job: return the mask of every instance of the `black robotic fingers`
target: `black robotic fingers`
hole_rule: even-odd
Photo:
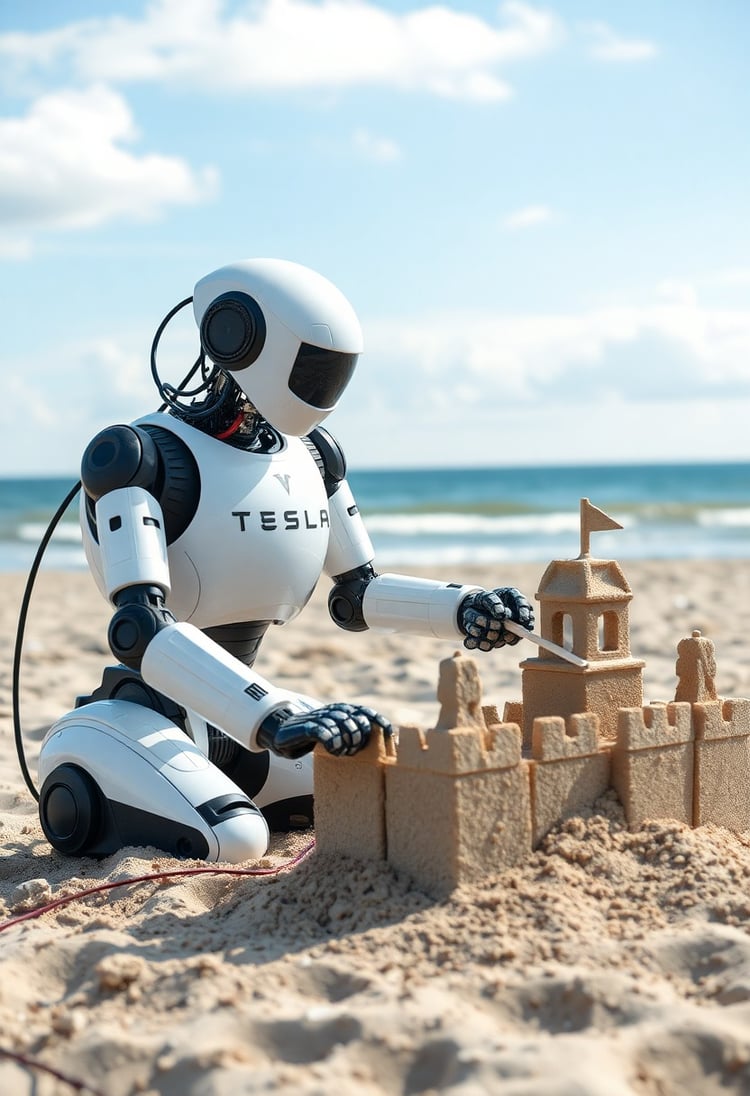
[[[319,743],[331,754],[337,756],[354,754],[366,746],[374,726],[378,727],[387,735],[392,735],[392,726],[386,719],[369,707],[342,703],[333,703],[309,712],[294,715],[287,709],[276,711],[266,718],[258,731],[257,744],[281,756],[293,759],[308,753]]]
[[[459,610],[459,624],[466,637],[463,644],[467,649],[487,651],[507,645],[515,645],[521,638],[504,628],[504,621],[512,621],[530,630],[533,628],[534,620],[533,608],[526,598],[515,588],[509,587],[473,593],[464,598]]]

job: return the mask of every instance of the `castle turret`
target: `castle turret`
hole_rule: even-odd
[[[642,674],[644,663],[631,657],[629,629],[629,607],[633,594],[617,561],[591,558],[589,550],[590,532],[622,527],[591,504],[588,499],[581,499],[581,553],[577,559],[551,562],[542,577],[537,595],[541,610],[540,635],[572,650],[587,662],[586,668],[580,668],[541,648],[538,657],[522,661],[523,717],[524,746],[530,746],[534,719],[554,715],[566,717],[577,713],[592,712],[599,716],[601,738],[615,740],[617,732],[617,710],[622,707],[640,707],[642,703]]]

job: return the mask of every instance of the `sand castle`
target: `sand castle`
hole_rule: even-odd
[[[615,788],[632,828],[649,819],[673,819],[695,827],[711,822],[737,832],[750,830],[750,700],[718,698],[715,687],[716,666],[712,641],[695,631],[677,644],[677,686],[674,701],[642,703],[643,662],[630,655],[628,611],[632,593],[618,562],[590,557],[590,532],[621,527],[585,499],[581,503],[581,553],[575,560],[553,561],[542,576],[538,592],[541,637],[577,653],[586,663],[577,666],[540,646],[538,656],[522,661],[522,701],[506,702],[501,717],[496,706],[484,704],[476,661],[458,652],[441,662],[438,687],[439,715],[433,730],[401,726],[397,744],[378,733],[363,752],[351,758],[333,758],[318,747],[315,758],[316,839],[318,850],[383,860],[412,876],[423,889],[440,896],[461,883],[475,882],[524,860],[559,820],[590,805],[609,788]]]

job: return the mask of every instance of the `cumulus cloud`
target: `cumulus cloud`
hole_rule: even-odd
[[[0,466],[18,473],[76,475],[84,448],[97,431],[113,422],[128,421],[159,404],[143,354],[131,332],[122,332],[120,340],[110,336],[56,343],[55,354],[31,361],[20,359],[7,363],[3,399],[0,403]]]
[[[546,205],[529,205],[514,211],[507,215],[502,222],[505,229],[513,231],[530,227],[549,221],[553,217],[552,210]]]
[[[162,81],[225,91],[376,85],[424,91],[440,96],[473,100],[502,100],[511,94],[510,86],[497,72],[505,63],[539,55],[555,47],[563,37],[562,25],[554,15],[516,0],[503,3],[497,23],[440,4],[397,13],[368,0],[262,0],[230,14],[222,0],[155,0],[140,18],[109,16],[71,23],[53,31],[0,34],[0,54],[6,74],[17,80],[57,65],[83,81],[131,82]]]
[[[648,39],[630,38],[619,34],[606,24],[602,22],[592,22],[583,25],[584,33],[589,41],[589,49],[592,56],[598,60],[620,62],[634,62],[652,59],[658,54],[658,46]]]
[[[17,236],[19,231],[43,228],[61,229],[91,227],[121,216],[139,220],[155,218],[167,205],[200,203],[214,194],[218,179],[211,168],[196,172],[178,158],[154,154],[139,154],[126,146],[134,144],[138,136],[129,107],[117,93],[101,85],[82,91],[67,90],[42,96],[34,102],[24,117],[0,119],[0,228],[12,228],[13,236],[4,251],[22,258],[29,246]]]
[[[85,445],[100,429],[114,422],[128,422],[155,409],[161,401],[153,382],[146,352],[153,334],[152,326],[133,321],[124,329],[84,337],[56,338],[53,352],[29,357],[18,356],[6,364],[6,381],[0,408],[0,466],[20,472],[77,472]],[[178,385],[198,353],[198,334],[190,310],[183,310],[182,320],[173,321],[160,345],[158,366],[162,377]],[[48,437],[55,451],[39,443],[40,437]]]
[[[401,156],[401,150],[397,143],[389,138],[375,135],[364,129],[358,129],[353,136],[353,145],[357,153],[365,159],[380,163],[387,163],[397,161]]]
[[[377,361],[376,380],[381,387],[388,371],[401,404],[413,393],[413,406],[440,405],[443,398],[469,406],[519,406],[536,402],[574,402],[583,398],[618,400],[678,398],[683,391],[710,394],[750,393],[750,315],[746,310],[702,307],[698,297],[683,286],[661,286],[648,305],[599,308],[564,314],[498,315],[449,311],[416,320],[367,324],[367,361]]]
[[[718,271],[713,278],[714,283],[718,285],[729,286],[745,286],[750,285],[750,267],[731,267]]]
[[[33,255],[33,247],[30,239],[12,234],[14,235],[3,236],[0,229],[0,261],[5,260],[21,261],[31,259]]]

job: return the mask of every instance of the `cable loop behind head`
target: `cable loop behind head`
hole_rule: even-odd
[[[159,343],[166,326],[177,313],[193,301],[192,296],[185,299],[171,309],[158,326],[152,344],[150,358],[152,376],[163,402],[161,410],[169,408],[183,419],[192,420],[204,419],[213,414],[223,405],[229,394],[229,388],[215,383],[222,371],[216,364],[207,363],[205,352],[202,348],[190,371],[178,387],[162,380],[158,371],[156,357]],[[199,368],[202,376],[202,383],[191,389],[185,388]],[[197,407],[194,400],[206,392],[206,397]],[[188,403],[179,397],[189,398],[192,402]]]

